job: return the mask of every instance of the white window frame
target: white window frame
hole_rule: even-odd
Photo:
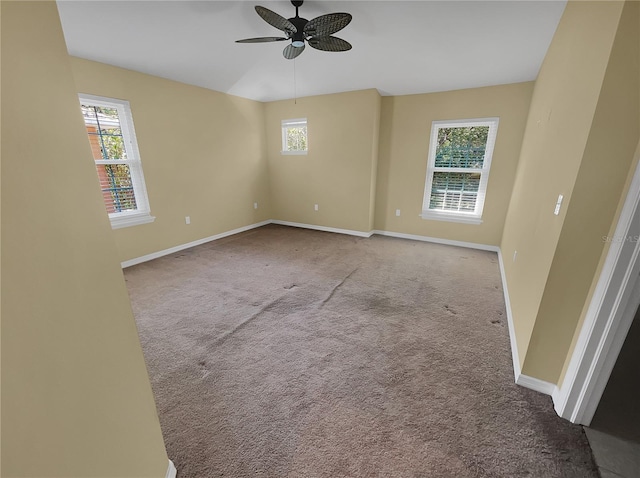
[[[437,121],[432,122],[426,178],[421,217],[424,219],[466,223],[471,224],[481,224],[486,192],[494,147],[496,139],[499,121],[498,117]],[[482,168],[462,168],[440,167],[435,166],[438,132],[442,128],[471,127],[473,126],[489,126],[489,131],[485,151],[485,155]],[[480,173],[480,181],[474,211],[451,211],[430,209],[430,201],[434,172]]]
[[[154,222],[155,217],[151,215],[148,197],[133,121],[130,105],[128,101],[80,93],[78,96],[81,104],[112,108],[117,109],[127,156],[126,160],[94,160],[96,165],[107,164],[125,164],[129,166],[137,209],[133,211],[121,211],[123,212],[108,213],[112,229],[116,229]]]
[[[300,118],[294,119],[282,120],[281,124],[282,126],[282,147],[281,154],[286,155],[306,155],[309,148],[309,143],[308,130],[307,128],[306,143],[307,149],[303,150],[288,150],[287,134],[288,128],[297,128],[303,126],[306,128],[308,127],[306,118]]]

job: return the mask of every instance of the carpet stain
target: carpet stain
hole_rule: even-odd
[[[448,305],[444,305],[444,307],[443,308],[448,312],[453,315],[457,315],[458,313],[457,311],[453,309]]]

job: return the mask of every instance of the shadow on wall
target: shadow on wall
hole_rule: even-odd
[[[640,443],[640,310],[639,306],[633,321],[599,404],[590,426],[592,428],[618,437]]]

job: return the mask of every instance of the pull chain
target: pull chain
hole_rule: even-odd
[[[294,73],[294,104],[297,104],[297,89],[296,70],[296,60],[294,57],[293,61]]]

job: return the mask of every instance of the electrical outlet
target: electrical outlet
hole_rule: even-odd
[[[254,202],[254,209],[258,209],[258,203],[256,202]]]
[[[400,209],[396,209],[395,214],[396,216],[400,216],[401,215],[401,211]]]
[[[191,223],[190,216],[185,216],[185,224],[189,225]]]
[[[319,210],[319,208],[318,204],[315,204],[314,206],[314,210],[317,211]]]

